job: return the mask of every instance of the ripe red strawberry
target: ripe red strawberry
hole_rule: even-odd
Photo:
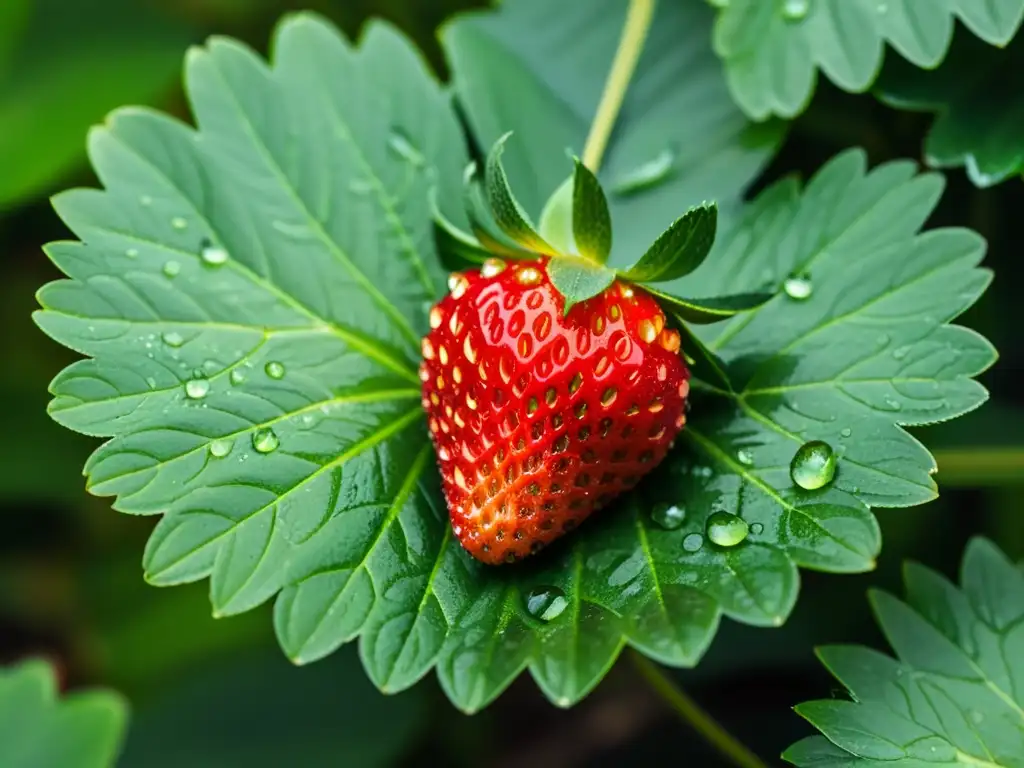
[[[655,300],[641,289],[616,282],[600,295],[576,305],[563,317],[564,299],[549,281],[544,258],[507,264],[491,259],[482,269],[451,276],[451,292],[430,311],[431,332],[423,339],[423,402],[435,447],[454,533],[468,553],[488,564],[512,562],[544,547],[636,483],[662,460],[683,425],[689,374],[679,351],[679,333],[665,328],[665,316]]]

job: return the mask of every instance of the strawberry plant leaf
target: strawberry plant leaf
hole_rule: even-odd
[[[989,187],[1024,172],[1024,112],[1024,36],[1018,35],[1004,51],[988,46],[968,35],[958,34],[947,59],[934,71],[917,70],[899,59],[887,64],[874,91],[883,102],[901,109],[936,112],[935,121],[925,140],[924,154],[928,164],[939,169],[964,165],[971,182],[980,187]]]
[[[631,281],[646,283],[672,281],[693,272],[705,259],[713,246],[717,225],[717,204],[705,202],[688,210],[665,231],[657,239],[639,260],[620,274]]]
[[[582,256],[601,264],[606,262],[611,250],[612,240],[612,229],[608,204],[600,184],[594,174],[576,158],[574,177],[572,216],[572,230],[575,244]]]
[[[611,285],[615,278],[615,271],[575,258],[553,258],[548,264],[547,272],[555,288],[565,297],[564,314],[568,314],[571,308],[576,304],[598,295]]]
[[[500,137],[494,144],[487,157],[485,173],[485,185],[490,208],[499,227],[518,244],[531,251],[550,254],[553,250],[536,231],[528,215],[516,199],[510,188],[501,160],[505,144],[511,134],[511,131]]]
[[[701,299],[692,299],[680,297],[646,286],[646,290],[659,298],[681,319],[687,322],[698,324],[715,323],[733,316],[739,313],[753,310],[768,302],[775,296],[771,293],[747,293]]]
[[[768,3],[757,0],[731,0],[721,8],[714,30],[714,48],[724,61],[730,88],[742,110],[757,120],[773,115],[791,118],[804,110],[813,93],[819,68],[839,87],[849,92],[863,92],[869,88],[880,71],[886,42],[914,66],[931,69],[938,65],[946,54],[953,36],[954,20],[958,18],[973,34],[990,45],[1004,46],[1013,38],[1024,17],[1024,0],[995,0],[986,4],[971,0],[851,0],[847,2],[802,0]]]
[[[660,2],[598,176],[606,189],[616,238],[610,262],[620,267],[631,263],[688,207],[709,199],[717,200],[723,217],[734,213],[745,189],[777,149],[785,126],[776,122],[752,126],[732,101],[722,70],[710,44],[714,11],[699,2]],[[598,0],[554,6],[545,0],[505,0],[496,10],[463,14],[444,26],[441,39],[452,69],[454,88],[480,146],[488,147],[508,130],[514,130],[516,139],[508,144],[505,161],[511,184],[526,211],[536,216],[563,180],[565,151],[581,156],[621,31],[628,4],[623,0]]]
[[[108,768],[113,766],[120,748],[128,715],[127,702],[118,694],[105,690],[92,690],[72,693],[62,699],[58,698],[57,681],[52,667],[42,660],[30,660],[9,668],[0,668],[0,766],[60,766],[68,768]]]
[[[905,568],[906,598],[902,601],[885,592],[871,592],[870,598],[875,615],[897,658],[858,646],[831,646],[818,650],[822,662],[848,690],[853,701],[831,700],[804,703],[796,710],[826,736],[806,739],[789,749],[783,757],[799,767],[823,766],[944,765],[1019,768],[1024,765],[1024,698],[1019,687],[1024,671],[1024,574],[990,541],[974,538],[965,552],[959,589],[935,571],[910,562]]]

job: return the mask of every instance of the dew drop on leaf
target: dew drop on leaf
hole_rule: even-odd
[[[750,532],[755,535],[759,535],[763,532],[764,528],[763,524],[755,522],[750,525]]]
[[[175,348],[181,347],[184,342],[183,336],[179,333],[171,331],[163,333],[161,337],[163,342],[168,346]]]
[[[622,196],[630,195],[660,184],[669,178],[672,174],[676,153],[670,149],[664,149],[654,158],[624,173],[613,182],[612,191],[616,194]]]
[[[526,595],[526,609],[530,616],[541,621],[548,622],[553,620],[563,613],[568,604],[567,598],[561,589],[551,586],[534,588]]]
[[[822,488],[832,482],[835,474],[837,462],[835,454],[830,445],[822,441],[811,441],[802,445],[796,452],[791,462],[790,473],[793,482],[800,487],[807,490],[814,490]]]
[[[264,454],[271,453],[279,447],[280,441],[273,429],[268,427],[259,429],[253,433],[252,440],[253,448],[258,452]]]
[[[226,263],[230,256],[224,248],[205,242],[200,252],[200,257],[204,264],[211,266],[220,266]]]
[[[394,128],[391,132],[388,139],[388,148],[397,155],[414,166],[419,167],[425,164],[425,160],[423,154],[416,148],[405,134],[401,130]]]
[[[745,520],[738,516],[728,512],[719,511],[711,514],[708,518],[706,524],[706,530],[707,538],[714,544],[724,547],[731,547],[737,545],[746,539],[749,532],[749,526]]]
[[[652,520],[659,526],[667,530],[675,530],[682,526],[685,520],[686,513],[684,507],[663,502],[653,506],[650,515]]]
[[[898,360],[902,360],[908,355],[911,350],[911,346],[901,346],[893,351],[892,355],[894,359]]]
[[[685,551],[693,553],[698,551],[703,547],[704,539],[703,535],[699,533],[691,533],[684,537],[682,542],[682,546]]]
[[[129,258],[134,258],[138,257],[139,253],[138,249],[134,248],[130,248],[126,250],[125,255]]]
[[[748,467],[752,466],[754,462],[753,457],[750,451],[745,449],[742,449],[737,452],[737,461],[744,466]]]
[[[218,439],[210,443],[209,448],[211,456],[218,458],[222,458],[228,455],[232,449],[234,444],[233,440],[229,439]]]
[[[181,266],[177,261],[169,260],[163,266],[162,270],[164,275],[169,278],[172,278],[176,276],[180,273]]]
[[[813,293],[813,285],[808,275],[793,275],[785,280],[783,287],[785,292],[790,298],[799,301],[807,300]]]
[[[810,0],[784,0],[782,10],[782,14],[784,18],[790,21],[802,21],[807,15],[810,8]]]
[[[285,366],[281,363],[277,361],[271,361],[265,364],[264,370],[267,376],[272,379],[279,380],[283,378],[285,374]]]
[[[852,434],[852,429],[848,428],[843,428],[840,433],[841,437],[845,438],[849,438]]]
[[[246,379],[246,375],[244,371],[238,368],[231,370],[229,376],[230,384],[237,386],[242,384]]]
[[[185,384],[185,393],[188,398],[196,400],[206,397],[210,390],[210,382],[204,377],[195,377],[188,380]]]
[[[173,228],[180,231],[186,229],[188,225],[188,223],[186,219],[182,217],[175,217],[171,220],[171,224]]]

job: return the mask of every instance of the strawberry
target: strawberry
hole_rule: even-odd
[[[685,421],[684,407],[689,388],[689,372],[679,352],[679,332],[665,328],[665,315],[655,300],[643,289],[617,281],[599,294],[575,305],[564,315],[565,299],[553,286],[547,272],[548,257],[509,263],[490,258],[481,269],[451,275],[450,294],[430,310],[430,332],[422,341],[421,389],[454,533],[469,554],[490,565],[516,561],[549,544],[636,483],[662,461]]]

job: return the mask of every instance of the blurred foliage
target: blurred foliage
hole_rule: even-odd
[[[334,747],[357,765],[523,765],[608,766],[647,761],[715,766],[717,758],[654,703],[628,669],[618,669],[575,711],[558,711],[546,704],[529,681],[520,681],[489,710],[471,720],[452,711],[431,682],[399,698],[383,698],[370,688],[349,650],[304,670],[288,669],[273,646],[269,618],[263,610],[219,621],[210,617],[206,592],[200,585],[158,591],[142,582],[138,558],[153,521],[120,516],[84,491],[80,468],[95,442],[58,428],[45,414],[47,382],[75,356],[44,340],[29,320],[35,287],[56,276],[38,244],[67,236],[45,199],[59,187],[94,183],[84,164],[86,130],[116,105],[141,102],[184,116],[179,74],[184,47],[213,33],[232,35],[265,52],[270,28],[284,10],[318,9],[353,35],[369,15],[388,17],[413,37],[439,72],[444,67],[435,32],[442,20],[458,9],[485,4],[478,0],[2,0],[0,8],[0,247],[6,275],[0,286],[0,357],[5,365],[0,392],[6,406],[5,437],[0,447],[0,663],[39,653],[58,659],[61,681],[70,689],[103,682],[132,699],[138,729],[130,733],[124,765],[199,764],[195,755],[234,755],[228,738],[258,738],[272,730],[309,747],[309,766]],[[777,630],[754,629],[727,622],[700,667],[675,675],[703,704],[760,754],[775,755],[808,731],[788,707],[819,695],[831,684],[811,652],[818,642],[855,642],[884,646],[862,596],[869,585],[899,590],[901,560],[912,557],[952,576],[969,535],[988,534],[1013,560],[1024,558],[1024,394],[1019,385],[1024,349],[1016,330],[1024,268],[1017,257],[1018,217],[1024,209],[1024,187],[1019,178],[979,191],[962,171],[955,168],[931,226],[970,226],[987,237],[997,279],[984,300],[963,319],[999,347],[1003,361],[982,378],[994,401],[958,422],[914,431],[937,451],[942,498],[923,507],[881,513],[885,546],[876,572],[840,579],[805,574],[802,600],[787,625]],[[957,137],[982,112],[997,111],[1020,123],[1010,103],[977,86],[952,96],[941,68],[914,101],[941,116],[902,111],[822,82],[754,192],[790,172],[808,177],[835,153],[850,146],[865,146],[873,163],[925,153],[942,165],[963,160],[969,150],[939,138]],[[358,752],[361,736],[371,734],[389,748],[375,755]],[[250,728],[210,730],[208,724],[241,722],[242,712]],[[888,61],[880,79],[883,90],[900,74]],[[237,675],[250,687],[237,689],[212,674]]]

